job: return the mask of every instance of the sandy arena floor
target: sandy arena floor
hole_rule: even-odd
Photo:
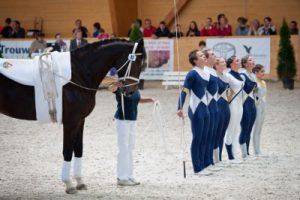
[[[135,170],[136,178],[141,182],[141,186],[120,188],[116,186],[116,137],[113,117],[116,105],[114,95],[104,90],[97,93],[97,105],[93,112],[86,120],[84,136],[84,144],[83,171],[88,189],[75,195],[66,195],[64,191],[64,185],[60,179],[62,159],[62,126],[48,124],[40,126],[37,122],[21,121],[0,115],[0,199],[300,199],[300,84],[297,82],[295,91],[283,90],[280,83],[268,83],[268,102],[267,113],[262,135],[262,150],[268,157],[245,162],[241,164],[225,168],[211,176],[201,177],[193,175],[189,152],[189,146],[191,138],[189,120],[186,119],[184,135],[185,140],[181,140],[181,121],[175,116],[178,94],[178,89],[164,90],[159,83],[151,82],[145,82],[145,88],[141,93],[145,96],[155,96],[160,100],[162,109],[161,114],[169,153],[166,153],[161,135],[162,129],[158,129],[153,122],[152,115],[153,106],[149,104],[140,105],[135,154]],[[187,178],[183,179],[182,160],[187,160]],[[187,145],[185,149],[181,141],[186,141]]]

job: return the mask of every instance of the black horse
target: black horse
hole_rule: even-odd
[[[96,90],[87,90],[72,83],[74,83],[88,88],[97,89],[109,70],[113,67],[118,68],[118,77],[124,77],[127,71],[128,65],[128,56],[133,50],[135,43],[122,39],[111,39],[89,44],[70,53],[72,74],[71,81],[63,87],[63,149],[64,162],[62,170],[62,179],[66,184],[66,193],[74,193],[78,190],[86,189],[86,185],[83,182],[81,176],[81,159],[83,151],[83,132],[85,119],[92,111],[95,105],[95,100]],[[30,120],[36,120],[36,113],[34,93],[34,88],[30,86],[26,86],[13,81],[0,74],[0,112],[8,116],[19,119]],[[131,63],[130,77],[138,78],[144,66],[144,62],[146,57],[143,40],[139,40],[136,50],[136,60]],[[77,181],[77,187],[73,187],[70,177],[70,164],[72,159],[73,151],[75,156],[74,162],[74,175]],[[129,80],[124,90],[125,95],[129,95],[137,89],[137,84],[133,83]],[[125,66],[121,69],[119,68]]]

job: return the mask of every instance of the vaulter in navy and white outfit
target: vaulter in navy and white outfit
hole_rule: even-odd
[[[229,161],[233,164],[238,164],[242,162],[240,161],[235,158],[236,153],[236,146],[238,142],[238,138],[240,131],[240,123],[242,118],[243,112],[243,94],[242,94],[244,82],[239,73],[239,71],[241,64],[240,59],[235,56],[233,56],[226,60],[227,66],[231,70],[227,73],[228,77],[228,81],[230,89],[229,91],[228,98],[230,111],[231,115],[226,135],[225,136],[225,144],[228,155]]]
[[[255,91],[256,105],[256,118],[255,123],[253,127],[253,137],[252,141],[253,143],[254,153],[257,157],[258,156],[262,155],[260,145],[260,143],[262,128],[264,122],[265,114],[266,99],[267,87],[265,81],[263,80],[264,74],[264,67],[261,65],[257,64],[252,70],[255,75],[256,75],[257,87]]]
[[[182,109],[185,101],[186,96],[189,91],[190,95],[190,101],[188,111],[188,115],[191,121],[192,136],[191,150],[191,154],[193,167],[195,174],[200,175],[209,175],[212,173],[205,169],[204,160],[204,156],[206,144],[206,140],[208,132],[209,122],[210,124],[209,111],[207,105],[206,87],[207,87],[209,79],[209,75],[204,71],[204,67],[206,62],[206,57],[202,52],[198,50],[193,50],[189,55],[189,61],[194,67],[187,75],[184,82],[183,89],[180,95],[179,99],[177,115],[180,117],[184,117]]]
[[[241,77],[242,77],[244,81],[243,94],[243,114],[241,122],[241,131],[239,139],[239,144],[241,145],[242,157],[243,159],[247,159],[250,154],[249,153],[249,147],[252,129],[256,116],[256,109],[254,95],[254,90],[256,89],[257,85],[255,76],[252,72],[252,70],[255,64],[253,58],[248,55],[243,57],[241,61],[242,67],[240,70]]]
[[[214,162],[219,164],[217,165],[219,166],[223,163],[219,163],[222,159],[222,153],[224,141],[225,134],[228,127],[229,122],[230,118],[230,112],[228,100],[227,95],[227,93],[229,89],[228,76],[226,72],[225,73],[226,67],[226,62],[224,58],[217,58],[216,60],[215,67],[218,77],[219,77],[218,82],[219,89],[218,90],[218,101],[217,101],[219,113],[218,116],[217,125],[216,138],[214,149]]]
[[[213,156],[214,148],[217,138],[216,139],[216,134],[218,122],[218,107],[217,103],[218,97],[218,77],[216,72],[214,68],[216,57],[213,51],[209,49],[206,49],[202,51],[205,55],[207,59],[207,63],[204,69],[204,71],[208,73],[210,75],[209,82],[207,86],[207,91],[208,107],[210,114],[210,122],[206,144],[205,158],[204,163],[205,167],[209,167],[208,169],[213,171],[217,171],[221,169],[217,167],[214,164]]]

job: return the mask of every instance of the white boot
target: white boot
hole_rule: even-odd
[[[66,185],[66,190],[65,190],[67,194],[75,194],[77,192],[75,188],[72,184],[70,176],[71,162],[69,161],[64,161],[63,164],[62,168],[62,172],[61,176],[62,180]]]
[[[77,184],[76,189],[79,190],[87,190],[87,188],[85,184],[84,185],[81,172],[82,166],[82,159],[77,157],[75,157],[74,160],[74,176],[77,182]]]

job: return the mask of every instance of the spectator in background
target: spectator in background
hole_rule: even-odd
[[[232,27],[228,24],[228,20],[226,16],[223,14],[219,14],[218,17],[218,21],[217,36],[231,36],[232,34]]]
[[[217,30],[215,26],[213,24],[212,18],[208,17],[206,19],[206,24],[201,31],[201,36],[216,36],[217,34]]]
[[[100,23],[99,22],[95,22],[93,25],[94,30],[93,37],[96,38],[100,35],[105,32],[103,28],[102,28]]]
[[[9,33],[9,38],[25,38],[25,32],[24,28],[21,27],[21,23],[17,20],[14,20],[11,24],[12,29],[11,30]]]
[[[265,17],[264,20],[264,24],[263,26],[259,28],[258,33],[259,31],[259,35],[276,35],[276,29],[274,25],[272,23],[272,19],[269,17]]]
[[[165,37],[169,37],[170,33],[169,29],[166,27],[166,23],[163,21],[161,21],[160,24],[155,33],[153,36],[154,38]]]
[[[70,51],[72,51],[82,47],[88,44],[88,41],[85,39],[83,39],[83,36],[81,31],[80,30],[76,30],[75,33],[75,39],[71,40],[70,45]]]
[[[138,26],[140,31],[141,35],[143,35],[143,27],[141,27],[142,25],[142,21],[140,19],[136,19],[136,20],[132,22],[131,26],[128,32],[128,35],[126,36],[130,37],[131,32],[133,28],[135,25]]]
[[[153,33],[154,35],[156,31],[156,29],[153,25],[152,27],[152,23],[150,19],[145,19],[145,25],[143,31],[143,37],[152,37]]]
[[[172,38],[173,37],[177,37],[178,38],[183,37],[183,34],[181,30],[181,25],[179,24],[178,23],[172,32],[171,31],[169,37]]]
[[[248,35],[249,29],[248,25],[247,24],[248,19],[244,17],[240,17],[236,20],[238,21],[238,26],[237,26],[235,34],[238,35]]]
[[[55,44],[58,48],[59,46],[59,50],[65,52],[67,51],[67,47],[66,43],[62,40],[61,35],[62,34],[58,33],[56,34],[55,35]]]
[[[47,47],[47,43],[44,39],[44,33],[40,32],[39,31],[36,35],[36,40],[33,41],[29,49],[29,57],[33,56],[32,55],[32,53],[42,53]]]
[[[201,40],[198,45],[200,47],[198,49],[201,51],[206,48],[206,42],[202,40]]]
[[[198,28],[197,23],[195,21],[191,21],[189,27],[188,32],[187,30],[186,36],[190,37],[195,36],[200,36],[200,32]]]
[[[112,34],[111,38],[109,34],[102,32],[104,33],[99,34],[97,38],[97,39],[102,40],[112,38],[116,37]]]
[[[298,35],[299,31],[298,33],[298,29],[297,22],[295,21],[291,21],[289,25],[290,33],[292,35]]]
[[[260,24],[259,20],[255,19],[254,19],[250,24],[248,35],[259,35],[259,32],[258,31],[260,27]]]
[[[11,23],[11,18],[7,18],[5,21],[5,25],[2,30],[1,33],[2,37],[5,38],[9,38],[9,35],[12,30]]]
[[[88,36],[88,29],[86,27],[82,26],[82,21],[79,19],[78,18],[75,22],[75,27],[72,31],[72,32],[74,36],[75,37],[76,37],[76,33],[75,35],[76,30],[80,30],[82,34],[83,39],[84,38],[87,38]]]

